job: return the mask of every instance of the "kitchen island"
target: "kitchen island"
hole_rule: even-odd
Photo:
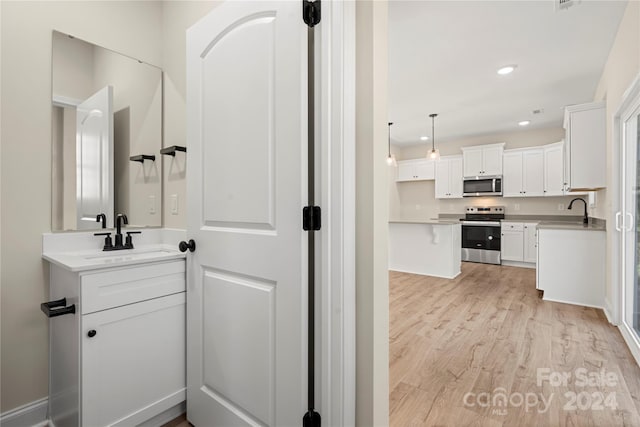
[[[424,221],[389,221],[389,270],[453,279],[461,273],[461,225],[459,220],[426,220]]]

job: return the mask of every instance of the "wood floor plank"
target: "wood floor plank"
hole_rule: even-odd
[[[617,329],[608,323],[601,310],[544,301],[539,298],[535,285],[535,269],[463,263],[462,274],[451,280],[390,271],[390,425],[394,427],[419,426],[640,426],[640,371]],[[614,386],[603,384],[580,385],[575,373],[580,367],[590,374],[612,372],[619,379]],[[584,406],[586,397],[612,394],[616,397],[617,408]],[[565,384],[553,384],[547,380],[538,381],[539,371],[561,375],[567,373],[572,376]],[[568,410],[568,395],[582,394],[583,406]],[[508,399],[505,403],[499,399],[503,390]],[[518,396],[522,396],[523,404],[519,404]]]

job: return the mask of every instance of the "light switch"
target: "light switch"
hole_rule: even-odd
[[[178,195],[176,194],[172,194],[170,197],[170,206],[171,214],[173,215],[177,215],[179,211],[178,206]]]

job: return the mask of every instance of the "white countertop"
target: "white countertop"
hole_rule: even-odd
[[[431,219],[427,220],[389,220],[388,223],[411,224],[421,224],[442,225],[459,225],[462,223],[458,220],[438,219]]]
[[[580,231],[578,230],[589,231],[606,231],[606,226],[602,224],[596,224],[590,223],[586,226],[581,222],[555,221],[543,221],[543,222],[538,223],[537,229],[542,229],[565,230],[573,230]]]

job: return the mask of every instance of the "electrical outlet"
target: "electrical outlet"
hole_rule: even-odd
[[[170,206],[171,214],[173,215],[177,215],[179,211],[178,206],[178,195],[176,194],[172,194],[170,197]]]
[[[565,209],[565,205],[563,203],[559,203],[561,204],[558,204],[558,211],[564,211]]]
[[[154,215],[156,212],[156,199],[155,195],[149,195],[148,198],[148,210],[149,214]]]
[[[517,203],[515,204],[514,205],[514,210],[516,211],[520,211],[520,205],[521,204]]]

